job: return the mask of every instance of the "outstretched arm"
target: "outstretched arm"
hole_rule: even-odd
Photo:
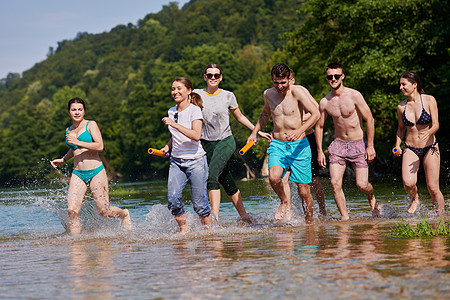
[[[251,141],[252,140],[256,142],[257,140],[256,135],[269,120],[271,115],[270,107],[266,98],[266,91],[264,94],[264,107],[261,113],[256,125],[254,127],[251,134],[247,139],[247,143]],[[267,139],[271,142],[271,136],[269,133],[270,138]]]
[[[254,127],[255,127],[248,119],[245,115],[244,116],[238,107],[234,109],[231,109],[231,112],[235,118],[238,122],[246,127],[250,130],[253,131]],[[263,132],[259,130],[258,133],[260,136],[265,138],[271,141],[271,135],[268,133]]]
[[[73,150],[71,149],[69,149],[67,153],[61,158],[52,160],[50,163],[52,167],[56,169],[57,167],[58,166],[69,160],[69,159],[73,157]]]

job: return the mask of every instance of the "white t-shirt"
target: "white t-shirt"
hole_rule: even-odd
[[[208,94],[205,89],[194,89],[194,92],[198,93],[202,98],[204,107],[202,112],[204,118],[201,138],[208,141],[218,141],[232,135],[229,119],[229,110],[236,109],[238,105],[235,95],[232,92],[220,89],[214,94]]]
[[[199,158],[205,155],[206,153],[203,149],[201,143],[198,141],[193,140],[187,137],[171,126],[168,126],[170,132],[172,136],[172,151],[171,153],[172,157],[182,159],[194,159]],[[197,105],[190,104],[187,108],[180,112],[178,112],[178,118],[177,123],[189,129],[192,129],[192,122],[199,119],[203,121],[203,117],[201,109]],[[175,106],[170,108],[168,112],[168,117],[175,121],[175,115],[177,112],[177,107]]]

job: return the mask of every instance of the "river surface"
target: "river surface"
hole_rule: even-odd
[[[450,299],[450,237],[404,239],[388,237],[393,224],[402,218],[413,223],[420,220],[420,215],[434,218],[431,201],[425,186],[419,186],[421,201],[420,212],[412,216],[405,214],[408,202],[401,180],[382,178],[372,180],[378,201],[385,206],[382,218],[372,218],[367,200],[351,179],[346,179],[344,187],[351,219],[347,221],[338,221],[339,213],[333,200],[328,178],[320,178],[325,188],[328,219],[315,218],[314,225],[305,226],[297,194],[293,193],[295,216],[291,222],[273,222],[273,216],[280,202],[266,181],[261,179],[238,183],[243,195],[245,207],[255,219],[255,224],[247,225],[239,221],[237,213],[231,203],[223,197],[219,222],[209,233],[203,230],[192,208],[188,186],[184,198],[191,233],[181,237],[176,223],[166,208],[166,181],[135,182],[111,184],[111,203],[130,210],[134,227],[130,232],[122,231],[119,222],[113,219],[105,220],[99,217],[88,193],[81,214],[84,232],[78,237],[69,236],[64,229],[67,219],[65,198],[68,186],[60,182],[50,186],[31,186],[0,189],[0,299],[7,299],[259,299]],[[443,186],[448,221],[449,190]]]

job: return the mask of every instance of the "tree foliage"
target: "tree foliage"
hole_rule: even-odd
[[[444,101],[450,93],[447,81],[449,59],[448,1],[348,0],[339,2],[328,0],[228,0],[192,0],[181,9],[173,2],[167,5],[158,13],[146,15],[135,24],[119,25],[102,34],[79,33],[74,39],[59,41],[57,49],[51,49],[47,58],[22,74],[12,73],[0,81],[0,183],[44,178],[51,171],[48,160],[65,154],[64,131],[70,124],[66,106],[69,99],[76,96],[87,100],[86,118],[97,120],[106,146],[102,155],[108,170],[112,175],[130,178],[151,178],[165,175],[169,161],[146,154],[149,147],[163,147],[171,135],[161,120],[174,103],[170,95],[170,84],[175,77],[188,76],[197,89],[205,86],[202,76],[204,67],[211,62],[222,66],[224,76],[221,87],[236,93],[240,108],[252,122],[256,123],[263,106],[263,91],[271,86],[270,69],[273,64],[283,61],[294,68],[297,82],[308,88],[318,101],[328,90],[324,77],[324,68],[331,60],[343,63],[347,77],[346,85],[362,91],[376,119],[376,147],[385,151],[378,156],[388,158],[387,150],[392,146],[396,128],[395,106],[400,99],[397,84],[399,74],[407,70],[417,71],[423,78],[425,87],[438,101],[441,116],[445,115],[450,107]],[[247,165],[256,170],[261,167],[267,144],[260,141],[244,158]],[[239,148],[243,146],[249,134],[248,130],[231,118],[231,124]],[[447,125],[442,121],[440,132],[445,132]],[[439,141],[444,142],[448,138],[441,136]],[[270,122],[266,129],[271,130]],[[245,168],[236,169],[245,172]]]

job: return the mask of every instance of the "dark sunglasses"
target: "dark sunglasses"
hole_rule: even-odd
[[[337,80],[343,75],[341,74],[335,74],[333,75],[327,75],[326,78],[328,80],[332,80],[334,75],[334,79]]]
[[[208,73],[206,74],[205,74],[208,79],[212,79],[214,77],[215,79],[219,79],[222,75],[221,73],[211,74],[212,73]]]
[[[177,123],[178,123],[178,113],[177,111],[174,115],[174,122]]]

